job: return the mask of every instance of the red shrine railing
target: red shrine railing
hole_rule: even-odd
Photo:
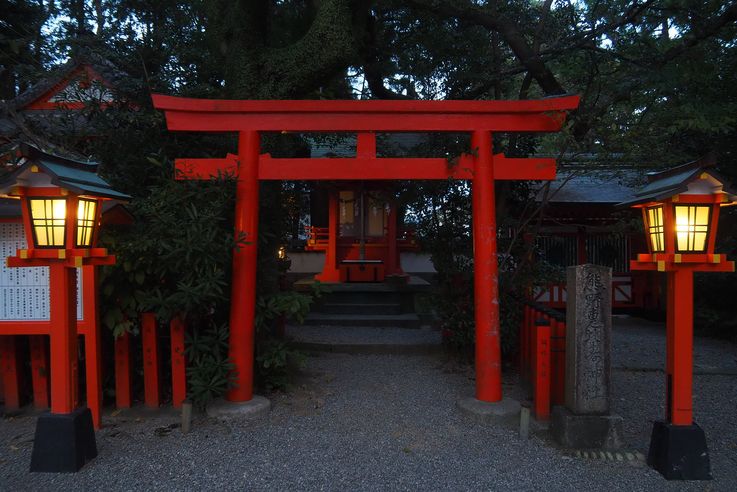
[[[533,412],[538,420],[549,420],[553,405],[564,405],[566,331],[566,314],[535,302],[527,301],[524,304],[522,321],[519,336],[519,367],[521,383],[532,391]]]
[[[115,405],[117,409],[133,407],[134,401],[141,400],[147,408],[159,408],[164,401],[164,397],[171,392],[171,405],[178,409],[186,397],[185,323],[178,317],[165,324],[159,323],[153,313],[142,313],[140,321],[140,335],[135,336],[127,332],[114,340]],[[26,403],[40,410],[49,408],[48,343],[44,335],[0,335],[0,397],[6,412],[19,412]],[[93,420],[96,429],[101,427],[102,394],[89,389],[96,387],[97,381],[102,381],[103,367],[95,365],[97,377],[91,387],[88,380],[86,395],[88,405],[95,405],[96,410]],[[28,365],[31,370],[31,390],[29,393],[26,378]],[[81,360],[86,368],[93,362],[89,358]],[[164,381],[164,373],[170,376],[169,382]],[[140,394],[135,393],[138,388],[142,389]],[[136,354],[140,350],[140,359]],[[164,369],[170,363],[170,368]]]
[[[325,227],[309,226],[305,226],[307,236],[305,249],[309,251],[323,251],[328,247],[329,241],[329,228]],[[398,248],[403,251],[419,251],[419,245],[416,238],[416,233],[414,229],[410,228],[401,228],[397,236],[396,240]],[[383,240],[385,238],[378,238]]]

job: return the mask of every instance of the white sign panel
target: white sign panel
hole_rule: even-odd
[[[22,223],[0,223],[0,321],[38,321],[48,320],[50,315],[49,298],[49,275],[47,267],[36,267],[10,268],[6,266],[6,258],[15,255],[17,250],[27,248]],[[81,270],[78,270],[77,281],[78,286],[77,303],[77,318],[82,320]]]

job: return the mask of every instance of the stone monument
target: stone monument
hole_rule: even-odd
[[[611,283],[611,268],[588,264],[569,267],[567,273],[565,406],[555,406],[552,414],[551,429],[554,437],[561,445],[571,448],[618,448],[621,444],[622,417],[610,415],[612,298]]]

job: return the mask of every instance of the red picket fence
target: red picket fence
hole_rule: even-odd
[[[144,400],[145,407],[158,408],[161,404],[162,383],[161,340],[159,323],[153,313],[142,313],[141,318],[141,335],[143,372]],[[176,408],[180,408],[186,396],[185,324],[180,318],[174,318],[169,324],[169,330],[171,370],[172,405]],[[132,382],[131,375],[132,367],[131,336],[128,332],[115,339],[115,384],[116,408],[130,408],[132,404]]]
[[[532,391],[534,416],[539,420],[549,420],[553,405],[564,405],[565,369],[565,349],[566,321],[565,314],[533,301],[525,301],[522,321],[519,336],[520,343],[519,366],[521,382]]]
[[[24,403],[23,396],[30,393],[32,407],[39,409],[49,409],[49,358],[48,335],[0,335],[0,398],[6,411],[18,411]],[[185,324],[179,317],[168,322],[168,336],[164,333],[165,327],[160,325],[153,313],[142,313],[141,318],[141,332],[140,339],[143,368],[143,400],[146,407],[157,408],[162,404],[162,364],[166,358],[171,364],[171,394],[173,407],[180,407],[186,396]],[[117,408],[130,408],[133,403],[134,361],[138,360],[133,353],[132,335],[126,333],[114,340],[115,399]],[[170,358],[161,357],[167,337],[169,341]],[[78,371],[91,360],[92,354],[85,354]],[[100,427],[100,417],[98,411],[93,417],[96,429]],[[28,388],[27,373],[30,366],[30,388]],[[88,387],[88,399],[91,392]]]

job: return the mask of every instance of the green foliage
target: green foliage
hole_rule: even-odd
[[[222,395],[233,386],[233,382],[230,373],[233,367],[227,356],[228,352],[228,339],[229,331],[226,325],[212,325],[205,329],[199,328],[187,331],[186,342],[186,354],[188,362],[187,370],[188,396],[196,406],[203,408],[214,399]]]
[[[259,385],[268,391],[286,389],[293,373],[303,366],[305,358],[304,354],[290,347],[279,332],[287,321],[291,321],[302,324],[314,300],[322,295],[325,290],[318,281],[313,286],[310,294],[287,291],[257,297],[256,327],[257,331],[256,368],[256,378]]]
[[[256,358],[256,374],[257,380],[262,387],[268,391],[279,390],[286,390],[291,379],[291,375],[303,366],[305,359],[305,355],[297,350],[293,349],[286,341],[275,338],[266,338],[259,343]]]

